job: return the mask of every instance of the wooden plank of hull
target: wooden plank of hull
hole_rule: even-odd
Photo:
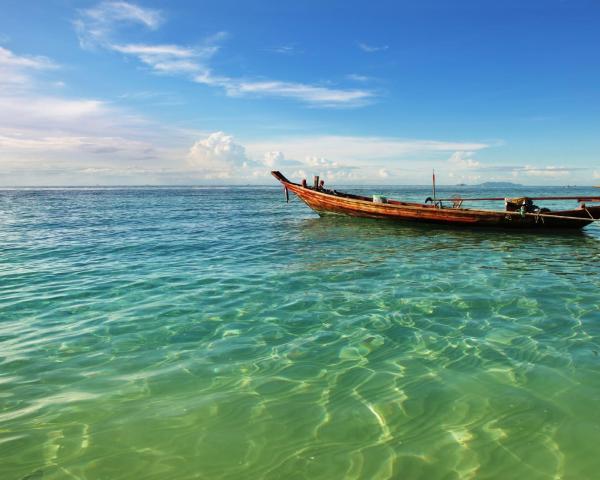
[[[454,208],[438,208],[431,205],[407,202],[400,202],[391,200],[387,203],[374,203],[368,197],[352,196],[347,197],[312,189],[290,182],[278,172],[273,172],[274,176],[313,210],[320,214],[336,214],[370,218],[378,218],[398,221],[421,222],[470,226],[482,226],[508,228],[535,229],[550,229],[563,228],[578,229],[590,224],[593,220],[587,212],[589,211],[594,218],[600,218],[600,207],[590,207],[586,210],[581,209],[557,212],[550,212],[541,217],[534,214],[528,214],[523,217],[517,212],[507,212]],[[559,217],[564,216],[581,218],[581,221]]]

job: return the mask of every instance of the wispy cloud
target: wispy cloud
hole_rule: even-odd
[[[118,96],[118,99],[131,102],[142,102],[159,106],[171,106],[182,105],[184,102],[182,98],[176,93],[165,91],[150,91],[144,90],[142,91],[133,91],[124,93]]]
[[[367,76],[358,74],[349,74],[345,76],[347,79],[358,82],[366,82],[370,80],[371,80],[371,78]]]
[[[154,139],[146,134],[150,123],[99,100],[91,99],[71,99],[59,97],[38,95],[34,90],[23,94],[6,96],[0,94],[0,165],[4,167],[13,164],[34,162],[39,158],[63,162],[84,163],[89,160],[89,154],[111,154],[104,159],[109,162],[117,162],[123,159],[143,159],[157,156],[158,152],[154,146]],[[123,156],[114,156],[118,151]]]
[[[268,51],[272,53],[274,53],[286,55],[293,55],[298,54],[303,52],[295,45],[293,44],[289,44],[287,45],[281,45],[265,49]]]
[[[154,45],[129,44],[125,45],[110,45],[111,49],[120,53],[134,56],[157,72],[170,74],[183,73],[193,73],[197,72],[202,68],[197,59],[206,54],[200,51],[175,45]]]
[[[57,68],[56,64],[46,57],[40,56],[20,56],[7,49],[0,46],[0,67],[11,67],[31,69],[42,70],[40,69]]]
[[[362,42],[358,42],[358,47],[363,51],[367,53],[373,53],[387,50],[389,49],[389,45],[378,45],[380,46],[370,45]]]
[[[103,45],[110,41],[112,35],[117,25],[122,23],[137,24],[152,29],[156,29],[163,21],[163,14],[158,10],[146,8],[130,3],[122,1],[105,1],[92,8],[80,10],[78,16],[73,23],[79,38],[80,44],[83,48],[89,48],[98,45]]]
[[[568,176],[572,174],[573,170],[578,170],[577,168],[573,168],[550,166],[541,167],[535,166],[527,165],[521,168],[513,169],[513,175],[516,176],[520,175],[524,175],[532,177],[543,177],[550,178],[563,177]]]
[[[158,162],[165,158],[174,158],[169,152],[169,140],[176,136],[173,131],[160,126],[100,99],[86,98],[70,98],[46,93],[50,84],[41,82],[39,78],[46,70],[58,68],[54,61],[45,57],[17,54],[5,48],[0,48],[0,87],[16,79],[20,84],[0,89],[0,170],[3,176],[3,183],[21,184],[28,183],[46,183],[43,171],[52,176],[57,172],[77,172],[93,163],[95,167],[110,169],[125,162]],[[61,177],[63,183],[73,182],[72,177]]]
[[[245,96],[249,95],[278,97],[296,99],[314,106],[327,107],[354,107],[366,104],[375,95],[370,91],[355,89],[338,89],[300,83],[276,81],[252,81],[240,79],[220,77],[213,79],[200,76],[195,79],[198,83],[216,84],[223,87],[229,96]]]
[[[59,68],[56,64],[46,57],[40,56],[18,55],[6,48],[0,46],[0,85],[8,86],[19,89],[25,87],[31,80],[30,72],[35,71],[49,70]]]
[[[81,11],[75,25],[82,46],[99,45],[107,49],[136,58],[157,73],[177,75],[182,75],[197,83],[222,88],[229,97],[260,97],[287,98],[305,103],[313,107],[336,108],[349,108],[363,106],[374,100],[375,92],[364,89],[336,88],[308,83],[267,79],[252,79],[229,76],[215,73],[210,64],[211,59],[220,50],[220,44],[227,36],[227,32],[219,32],[204,39],[200,46],[193,47],[170,44],[143,44],[118,41],[113,37],[118,23],[138,23],[150,28],[157,28],[163,17],[161,12],[147,9],[123,2],[105,2],[94,8]],[[279,53],[291,53],[293,46],[284,46]]]
[[[209,70],[207,63],[220,47],[217,43],[228,37],[227,32],[219,32],[204,39],[201,45],[193,47],[170,44],[119,44],[107,43],[106,48],[127,55],[134,56],[143,63],[149,66],[157,73],[170,74],[199,74],[208,75]]]

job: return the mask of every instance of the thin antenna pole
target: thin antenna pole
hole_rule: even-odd
[[[433,199],[435,205],[436,199],[436,184],[435,175],[435,171],[433,168],[432,173],[433,171],[432,178],[432,187]]]

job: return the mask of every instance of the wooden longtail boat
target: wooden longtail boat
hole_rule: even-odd
[[[600,219],[600,206],[587,206],[582,202],[600,202],[600,197],[534,197],[517,199],[521,205],[504,198],[450,199],[427,199],[425,203],[416,203],[393,200],[378,196],[369,197],[350,194],[324,188],[323,183],[319,184],[317,176],[312,187],[307,186],[305,181],[301,184],[291,182],[278,171],[271,171],[272,175],[283,184],[287,199],[289,190],[295,194],[312,209],[320,215],[332,214],[385,219],[397,221],[436,223],[461,226],[490,227],[509,229],[533,229],[537,230],[566,229],[580,229]],[[540,209],[532,204],[532,200],[566,200],[571,199],[581,202],[579,207],[571,210],[551,211],[547,209]],[[507,211],[462,208],[463,201],[477,201],[492,200],[506,200]],[[452,205],[444,204],[452,201]]]

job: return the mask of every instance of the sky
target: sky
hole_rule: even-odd
[[[438,184],[475,184],[488,181],[507,181],[529,185],[600,185],[600,4],[597,0],[397,1],[153,1],[0,0],[0,186],[273,184],[269,171],[278,169],[295,181],[318,174],[330,185],[375,184],[429,184],[434,168]]]

